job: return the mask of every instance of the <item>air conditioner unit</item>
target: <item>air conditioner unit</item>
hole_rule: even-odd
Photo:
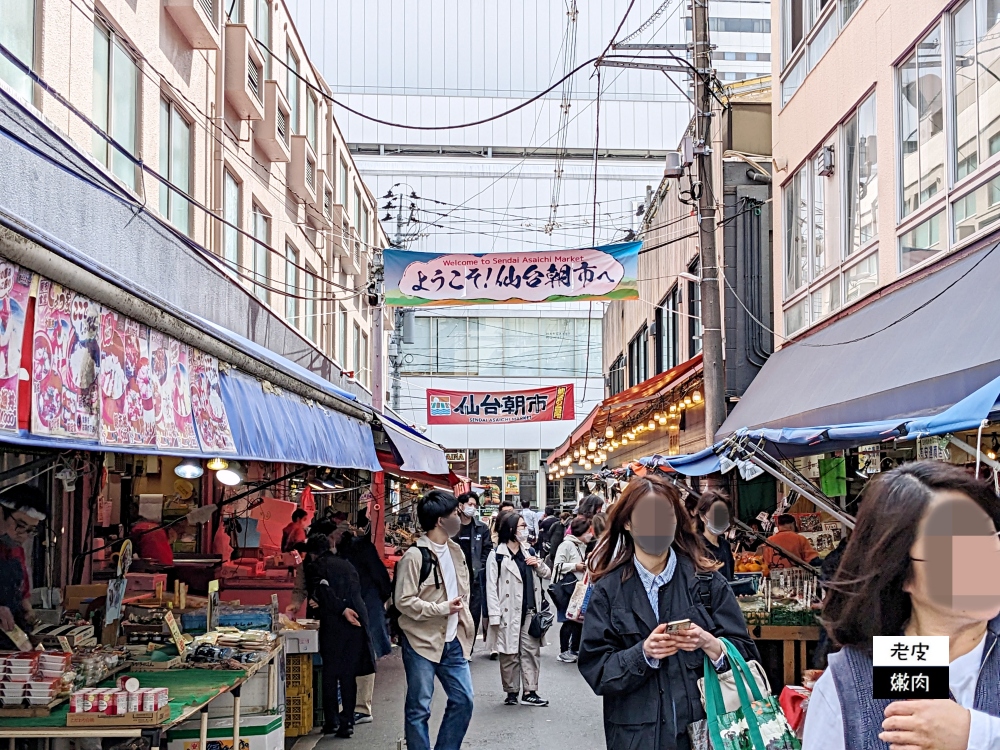
[[[834,147],[830,145],[822,148],[815,158],[815,166],[817,175],[824,177],[832,176],[834,173]]]

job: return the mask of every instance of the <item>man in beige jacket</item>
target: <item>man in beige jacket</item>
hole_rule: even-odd
[[[407,685],[405,704],[405,737],[408,750],[430,750],[429,722],[435,677],[440,680],[449,698],[435,745],[435,750],[459,750],[471,720],[473,709],[473,689],[469,662],[475,631],[469,606],[470,584],[467,564],[461,547],[451,539],[461,529],[457,500],[453,494],[442,490],[432,490],[419,501],[417,508],[418,521],[426,534],[400,558],[395,570],[395,606],[399,613],[402,653]]]

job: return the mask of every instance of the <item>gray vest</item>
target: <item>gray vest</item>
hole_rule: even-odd
[[[860,750],[889,750],[889,745],[879,739],[885,710],[892,700],[872,700],[872,658],[856,647],[847,647],[839,652],[829,656],[829,666],[836,686],[842,713],[844,728],[845,747]],[[989,623],[984,648],[984,656],[975,692],[974,709],[1000,718],[1000,616]]]

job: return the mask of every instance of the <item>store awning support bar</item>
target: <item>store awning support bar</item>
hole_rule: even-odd
[[[947,435],[949,444],[950,444],[962,450],[975,458],[977,454],[976,449],[953,435]],[[979,456],[979,460],[983,463],[997,471],[1000,471],[1000,462],[990,458],[980,451]]]

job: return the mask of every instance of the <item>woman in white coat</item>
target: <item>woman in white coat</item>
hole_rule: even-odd
[[[486,590],[491,631],[495,632],[496,648],[499,653],[501,678],[506,697],[505,705],[518,705],[518,695],[522,705],[541,707],[549,704],[537,694],[540,662],[540,649],[545,640],[529,635],[529,627],[533,616],[544,601],[543,579],[550,578],[550,570],[527,544],[528,529],[525,520],[518,514],[511,513],[499,523],[497,550],[488,560]]]

